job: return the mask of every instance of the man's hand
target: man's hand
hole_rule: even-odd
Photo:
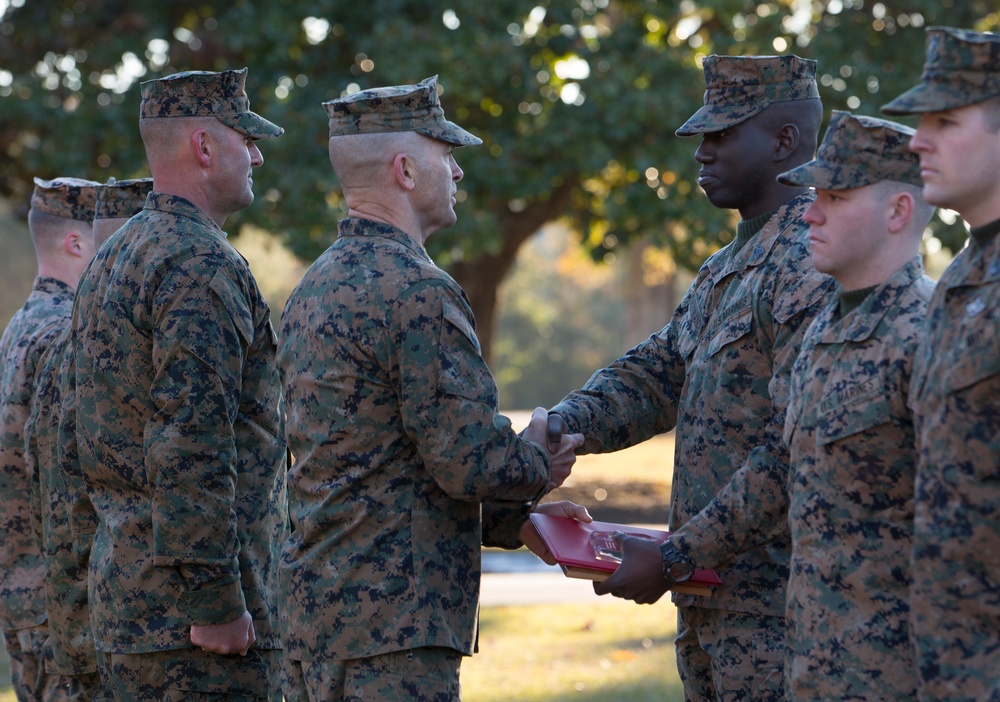
[[[592,521],[592,517],[584,506],[566,500],[557,502],[539,504],[534,511],[538,513],[570,517],[587,524]],[[530,519],[528,519],[521,528],[519,534],[519,540],[532,552],[542,560],[549,565],[555,565],[556,561],[544,543]]]
[[[583,444],[584,438],[582,434],[561,434],[555,442],[547,439],[548,424],[547,411],[543,408],[539,407],[534,410],[528,426],[522,433],[523,438],[532,442],[543,448],[550,457],[550,490],[554,489],[561,485],[570,474],[572,467],[576,462],[575,450]]]
[[[599,595],[611,594],[616,597],[634,601],[638,604],[651,604],[659,600],[671,584],[663,575],[663,559],[659,543],[655,540],[636,537],[622,534],[615,537],[622,549],[622,562],[614,573],[604,581],[594,583],[594,592]]]
[[[204,650],[224,655],[238,653],[244,657],[255,641],[255,634],[250,613],[245,611],[242,616],[228,623],[216,625],[191,625],[190,630],[190,638],[193,645]]]

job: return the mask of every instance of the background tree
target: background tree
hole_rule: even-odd
[[[627,0],[316,0],[305,5],[287,0],[239,0],[223,3],[186,0],[158,3],[73,0],[15,1],[6,8],[0,29],[0,191],[24,212],[33,176],[127,177],[147,174],[137,128],[139,81],[181,70],[250,67],[248,90],[253,108],[287,129],[286,135],[264,146],[265,165],[255,176],[258,203],[229,220],[231,232],[250,222],[283,238],[297,254],[310,261],[330,243],[343,207],[325,153],[327,127],[320,103],[359,88],[413,82],[440,73],[446,113],[485,141],[457,154],[467,178],[461,183],[459,225],[430,239],[431,254],[456,277],[471,296],[485,353],[489,357],[497,290],[522,244],[544,224],[561,218],[582,238],[596,260],[636,237],[648,237],[669,251],[681,265],[694,266],[731,236],[733,214],[712,209],[696,186],[695,141],[676,138],[672,132],[700,104],[703,87],[699,59],[710,53],[794,53],[819,60],[825,106],[877,114],[878,107],[916,81],[923,59],[924,27],[939,23],[990,30],[999,24],[993,0],[917,0],[868,4],[860,0],[685,1]],[[955,248],[963,236],[938,221],[942,241]]]

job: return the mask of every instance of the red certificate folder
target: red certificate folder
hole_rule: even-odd
[[[620,553],[613,536],[615,532],[622,532],[631,536],[651,538],[661,543],[670,535],[669,531],[596,521],[586,524],[569,517],[532,513],[530,519],[557,562],[568,577],[586,579],[600,582],[610,576],[617,568],[620,562]],[[676,593],[706,596],[711,594],[713,586],[721,585],[722,581],[714,570],[697,569],[689,581],[674,584],[670,589]]]

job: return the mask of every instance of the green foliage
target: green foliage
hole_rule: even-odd
[[[544,223],[563,218],[578,232],[596,259],[635,237],[653,235],[683,265],[695,267],[732,227],[732,213],[712,209],[696,184],[695,139],[680,139],[672,133],[700,104],[704,87],[698,59],[709,53],[794,53],[819,60],[825,107],[877,114],[879,106],[914,83],[921,72],[925,26],[945,24],[989,30],[999,26],[994,0],[812,0],[711,0],[447,0],[316,0],[306,5],[288,0],[173,0],[168,3],[83,0],[16,1],[0,24],[0,191],[25,210],[33,176],[69,175],[99,179],[147,175],[137,128],[139,81],[181,70],[250,67],[248,91],[254,109],[287,129],[286,136],[262,145],[266,163],[255,176],[258,203],[230,218],[230,231],[247,222],[282,236],[296,253],[310,261],[331,242],[343,206],[326,156],[327,126],[321,103],[355,89],[417,81],[431,74],[440,74],[446,113],[486,142],[457,155],[467,175],[461,186],[460,225],[430,239],[432,254],[468,287],[487,269],[508,270],[520,245]],[[472,295],[474,307],[490,315],[499,275],[490,277],[485,291]],[[965,237],[960,228],[935,221],[945,243],[954,250]],[[488,336],[490,318],[480,320]]]

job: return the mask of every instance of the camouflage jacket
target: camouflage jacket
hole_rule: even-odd
[[[54,671],[64,675],[78,675],[97,672],[96,653],[91,632],[87,599],[87,568],[90,540],[96,527],[96,518],[89,509],[91,527],[77,541],[71,531],[70,510],[75,504],[90,505],[76,465],[75,441],[71,442],[72,458],[68,457],[66,445],[59,442],[60,425],[72,432],[75,426],[75,394],[67,391],[69,371],[73,358],[68,314],[67,327],[60,330],[42,357],[36,374],[30,416],[25,428],[25,461],[31,481],[35,513],[40,517],[41,539],[46,564],[45,601],[49,624],[49,639],[53,654]],[[65,470],[63,463],[69,459],[75,462]]]
[[[919,456],[916,485],[911,603],[922,699],[1000,699],[1000,233],[980,242],[974,238],[943,274],[930,304],[927,333],[916,354],[910,401],[916,419]]]
[[[472,654],[480,588],[481,518],[492,526],[484,541],[513,547],[528,504],[544,493],[548,482],[548,460],[539,448],[516,437],[508,420],[497,413],[497,388],[481,355],[470,307],[461,288],[409,236],[391,226],[361,219],[342,220],[337,241],[314,263],[290,297],[282,317],[279,364],[285,374],[289,443],[296,461],[289,475],[289,499],[293,533],[282,553],[281,576],[286,656],[303,660],[360,658],[414,647],[441,646]]]
[[[95,645],[101,651],[136,653],[190,646],[189,626],[229,622],[247,610],[253,617],[258,647],[278,648],[276,585],[277,555],[287,530],[285,479],[287,449],[284,435],[280,379],[274,361],[276,342],[267,306],[245,261],[211,219],[185,199],[153,192],[142,210],[103,245],[81,281],[73,316],[80,469],[99,519],[90,557],[90,603]]]
[[[915,349],[921,335],[934,282],[923,274],[922,260],[918,256],[869,294],[861,305],[838,319],[839,301],[833,300],[808,328],[793,370],[785,433],[790,452],[789,519],[792,538],[792,559],[788,591],[787,670],[790,699],[911,699],[916,695],[915,672],[909,635],[909,558],[912,545],[913,490],[916,467],[913,418],[906,404]]]
[[[812,199],[803,194],[787,202],[737,253],[727,247],[707,259],[667,326],[603,370],[596,372],[582,389],[569,395],[551,410],[565,417],[571,429],[586,434],[585,452],[612,451],[633,445],[676,427],[676,438],[669,521],[678,548],[693,557],[700,566],[717,568],[724,583],[710,597],[674,596],[676,603],[783,616],[790,544],[787,528],[787,451],[782,440],[789,374],[804,330],[830,294],[834,280],[813,270],[802,214]]]
[[[45,566],[39,534],[40,523],[32,499],[31,481],[25,465],[25,428],[30,412],[34,380],[40,359],[52,339],[68,322],[74,295],[73,289],[61,281],[45,277],[37,277],[26,303],[14,316],[0,340],[0,362],[2,366],[2,384],[0,388],[0,482],[0,516],[0,529],[3,535],[0,539],[0,624],[5,630],[26,628],[44,623],[46,619],[44,596]]]

